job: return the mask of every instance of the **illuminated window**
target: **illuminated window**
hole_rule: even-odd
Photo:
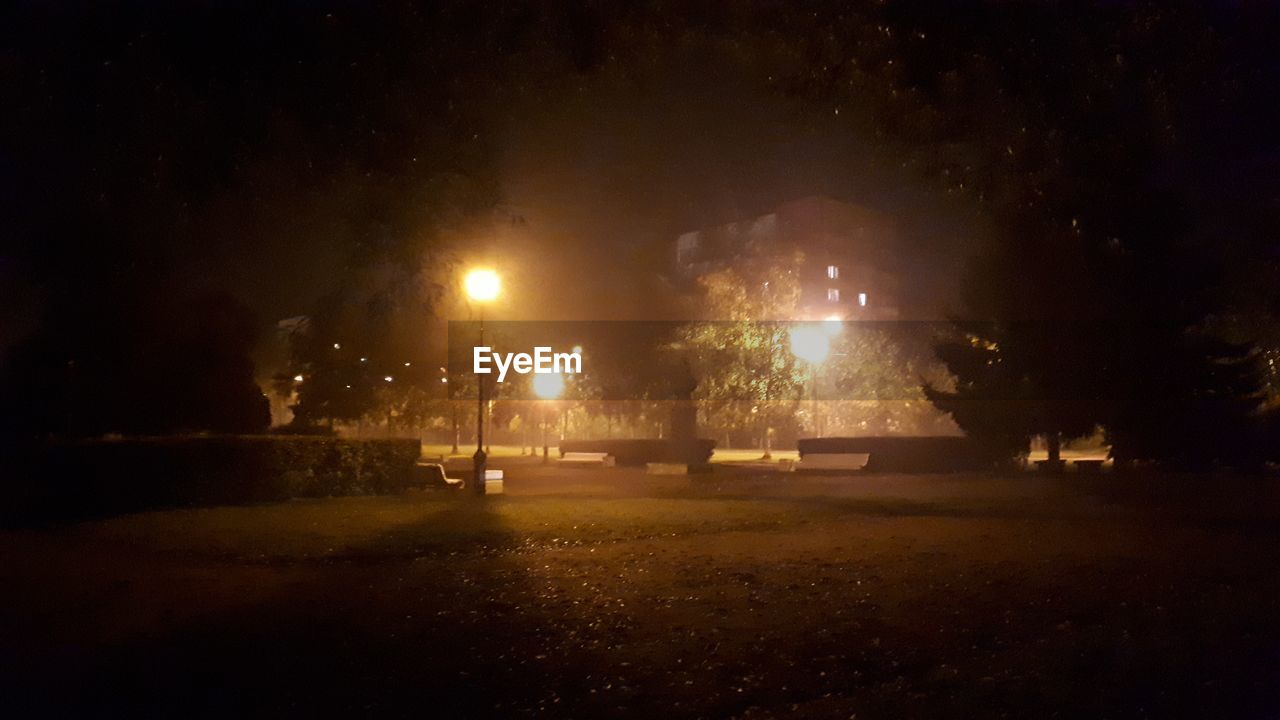
[[[867,300],[868,298],[867,293],[863,292],[858,294],[858,304],[865,307],[867,304]]]
[[[838,302],[840,299],[840,294],[838,289],[832,288],[827,289],[827,297],[828,301],[833,302]]]
[[[827,277],[830,279],[839,279],[839,267],[835,265],[827,265]]]

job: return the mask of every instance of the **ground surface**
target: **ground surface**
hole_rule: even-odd
[[[104,714],[195,716],[357,714],[428,717],[556,715],[578,717],[1280,717],[1280,504],[1275,481],[872,476],[810,478],[718,472],[706,479],[654,478],[629,470],[556,470],[512,458],[508,467],[508,496],[480,501],[435,493],[149,513],[61,527],[0,531],[0,701],[12,717],[92,709]]]

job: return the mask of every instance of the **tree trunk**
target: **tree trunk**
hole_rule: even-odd
[[[1046,436],[1048,459],[1051,463],[1057,463],[1060,459],[1061,434],[1057,432],[1049,432]]]

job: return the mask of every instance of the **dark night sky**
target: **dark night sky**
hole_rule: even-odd
[[[603,272],[575,275],[549,306],[570,314],[588,299],[603,312],[627,313],[638,299],[616,292],[623,259],[670,241],[673,232],[768,209],[780,201],[814,192],[880,203],[902,186],[901,179],[867,175],[862,145],[837,119],[834,104],[797,102],[771,90],[715,41],[632,38],[605,49],[601,27],[575,27],[571,15],[528,22],[519,39],[495,40],[489,27],[521,24],[485,18],[482,9],[422,13],[394,2],[375,12],[358,5],[297,4],[268,13],[198,4],[168,11],[142,3],[84,13],[29,5],[17,11],[33,34],[11,39],[8,68],[24,102],[7,136],[19,164],[15,210],[39,232],[70,207],[90,216],[88,235],[65,241],[81,247],[101,242],[104,252],[162,256],[180,282],[227,287],[269,319],[305,312],[350,259],[351,248],[378,234],[414,234],[426,220],[405,207],[446,172],[491,173],[504,207],[528,222],[503,245],[503,253],[544,277],[588,263]],[[120,222],[123,240],[97,222]]]
[[[819,193],[881,207],[903,217],[910,244],[929,251],[918,267],[929,277],[948,276],[981,236],[984,208],[970,196],[947,194],[938,173],[920,170],[949,152],[969,153],[963,138],[906,156],[871,124],[885,101],[840,91],[841,71],[823,59],[842,54],[876,61],[880,74],[910,87],[892,62],[912,59],[913,45],[889,46],[877,18],[920,29],[964,17],[937,17],[907,2],[901,18],[873,3],[852,38],[821,35],[825,22],[850,23],[841,3],[816,3],[812,19],[789,3],[650,5],[625,10],[610,4],[416,3],[122,3],[93,6],[28,2],[4,10],[3,78],[13,110],[3,122],[4,233],[13,244],[0,265],[10,312],[6,343],[32,325],[50,303],[137,282],[227,289],[250,305],[263,323],[305,312],[370,258],[449,243],[464,257],[489,241],[525,298],[507,312],[569,317],[633,317],[652,308],[650,274],[680,230],[762,212],[787,199]],[[1232,111],[1250,107],[1275,60],[1251,56],[1262,42],[1220,35],[1216,41],[1262,77],[1242,76]],[[1237,174],[1207,160],[1203,172],[1222,172],[1219,189],[1273,174],[1275,154],[1252,144],[1234,155],[1252,159]],[[1255,207],[1276,201],[1253,184]],[[1242,138],[1257,138],[1255,124],[1244,119]],[[942,76],[920,83],[946,87]]]
[[[733,67],[691,50],[678,50],[638,67],[613,64],[564,84],[543,98],[519,106],[501,135],[500,174],[504,196],[527,220],[525,245],[515,252],[542,255],[532,266],[539,272],[572,276],[583,288],[550,299],[557,310],[571,315],[585,297],[610,298],[603,311],[641,317],[651,305],[641,278],[629,276],[619,254],[656,249],[669,254],[675,234],[704,225],[745,218],[768,211],[783,201],[816,193],[886,207],[923,201],[917,182],[887,168],[875,169],[868,145],[840,123],[832,105],[789,99],[749,80]],[[943,214],[941,207],[932,208],[957,236],[968,231],[957,213]],[[590,274],[578,271],[583,260],[605,272]],[[562,254],[546,254],[549,248],[564,249]]]

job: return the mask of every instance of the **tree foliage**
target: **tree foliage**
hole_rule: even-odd
[[[756,264],[745,263],[709,274],[700,279],[704,312],[713,320],[690,323],[680,329],[678,342],[698,382],[695,398],[701,402],[705,415],[716,427],[753,428],[758,438],[792,419],[803,390],[804,374],[787,346],[789,325],[784,320],[796,314],[800,293],[796,263],[769,262]]]
[[[700,303],[711,320],[685,324],[679,334],[679,345],[689,358],[699,383],[696,394],[709,424],[724,431],[750,428],[759,440],[768,429],[796,431],[806,424],[810,432],[818,432],[817,417],[823,416],[825,429],[861,434],[950,434],[956,429],[926,401],[920,382],[927,377],[945,384],[945,373],[932,356],[924,326],[908,324],[811,321],[800,320],[798,271],[801,258],[773,258],[756,262],[742,262],[702,277]],[[830,352],[818,369],[797,357],[793,346],[795,330],[816,332],[829,339]]]
[[[231,297],[221,294],[207,294],[188,298],[174,306],[157,306],[137,300],[103,307],[78,308],[50,324],[19,349],[8,366],[2,385],[5,430],[19,436],[87,437],[113,433],[150,435],[189,432],[247,433],[265,431],[270,419],[267,400],[255,382],[250,356],[256,339],[256,325],[251,314]]]
[[[829,393],[822,396],[831,401],[830,426],[842,434],[862,436],[905,435],[951,435],[957,432],[955,424],[927,400],[922,382],[928,382],[941,387],[949,386],[952,378],[934,356],[931,344],[931,323],[847,322],[831,342],[831,357],[823,376],[830,377]]]
[[[1225,266],[1211,261],[1262,249],[1269,241],[1230,189],[1256,192],[1223,172],[1230,162],[1247,168],[1260,148],[1276,145],[1271,130],[1240,115],[1247,108],[1264,108],[1274,118],[1258,37],[1237,18],[1202,6],[1030,5],[1013,6],[978,3],[950,11],[900,2],[824,15],[833,27],[824,42],[799,45],[794,74],[784,76],[798,95],[851,105],[851,122],[886,139],[885,149],[950,192],[979,202],[992,227],[991,238],[975,255],[965,301],[964,321],[938,351],[959,381],[954,392],[930,387],[929,396],[971,434],[986,436],[994,446],[1023,447],[1027,434],[1079,435],[1105,424],[1118,455],[1127,459],[1231,460],[1240,446],[1226,442],[1220,427],[1242,432],[1257,401],[1256,371],[1248,348],[1225,345],[1207,332],[1209,320],[1230,309],[1227,276],[1248,277],[1252,263]]]

